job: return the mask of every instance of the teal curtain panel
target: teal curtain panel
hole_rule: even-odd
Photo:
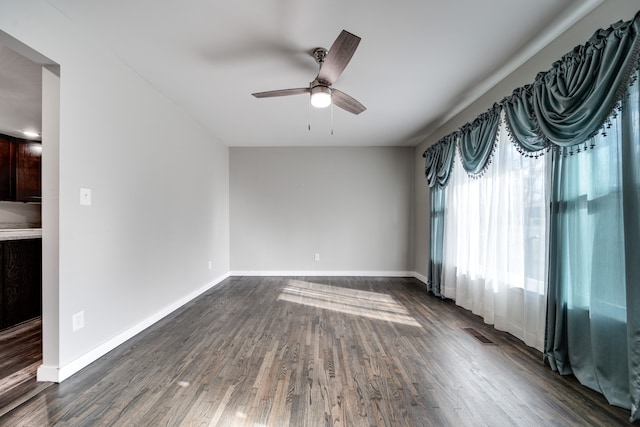
[[[629,363],[629,384],[632,414],[632,420],[640,420],[640,261],[639,257],[640,251],[640,88],[637,82],[631,90],[630,97],[623,99],[622,142],[622,171],[624,219],[625,286],[627,306],[627,351]]]
[[[606,136],[596,135],[595,148],[574,156],[555,153],[553,160],[553,178],[551,200],[549,284],[545,351],[544,358],[552,368],[563,374],[573,373],[581,383],[604,394],[610,403],[632,409],[632,420],[638,417],[640,361],[640,317],[637,309],[640,305],[638,257],[640,253],[640,100],[638,88],[635,84],[622,104],[622,113],[613,119]]]
[[[442,296],[441,290],[443,273],[443,256],[445,216],[446,189],[441,187],[433,187],[431,191],[430,233],[431,237],[430,242],[430,258],[428,266],[427,286],[427,290],[438,296]]]

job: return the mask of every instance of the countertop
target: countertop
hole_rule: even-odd
[[[26,228],[24,229],[0,229],[0,241],[25,239],[38,238],[42,237],[42,228]]]

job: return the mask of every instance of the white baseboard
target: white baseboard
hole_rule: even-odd
[[[416,273],[407,271],[274,271],[268,270],[270,271],[232,271],[228,274],[233,277],[242,276],[288,277],[324,277],[328,276],[341,277],[415,277]]]
[[[228,273],[219,277],[160,310],[151,316],[141,322],[122,332],[108,341],[90,351],[67,365],[59,367],[54,366],[42,365],[38,368],[37,375],[37,381],[61,382],[68,378],[112,350],[192,300],[217,285],[230,276]]]
[[[42,365],[37,368],[37,381],[44,382],[60,382],[59,369],[57,366]]]

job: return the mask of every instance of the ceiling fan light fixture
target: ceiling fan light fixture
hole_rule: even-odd
[[[316,108],[324,108],[328,107],[331,103],[331,89],[328,87],[319,85],[312,88],[311,91],[311,104]]]

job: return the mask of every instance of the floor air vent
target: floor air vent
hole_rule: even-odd
[[[495,345],[495,343],[485,336],[473,328],[461,328],[475,338],[483,344],[488,345]]]

